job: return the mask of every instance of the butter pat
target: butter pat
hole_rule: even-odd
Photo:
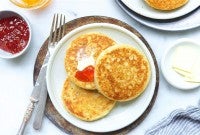
[[[86,48],[82,48],[78,51],[76,59],[78,63],[77,68],[80,72],[81,71],[87,67],[91,65],[94,66],[95,62],[93,55],[94,53],[89,54],[91,55],[86,54],[85,49]]]
[[[82,59],[78,60],[77,70],[78,69],[80,71],[81,71],[87,67],[91,65],[94,66],[95,62],[93,56],[89,56],[87,57],[83,57]]]
[[[173,59],[174,57],[172,67],[175,68],[182,70],[186,72],[187,72],[191,73],[193,69],[193,67],[196,61],[197,61],[198,53],[195,49],[189,46],[179,46],[178,48],[177,46]]]
[[[200,56],[197,58],[199,58],[194,64],[193,66],[192,73],[186,76],[185,81],[197,83],[200,83]]]
[[[172,65],[173,70],[182,76],[183,76],[184,80],[190,82],[200,83],[200,50],[195,48],[193,47],[195,46],[186,45],[188,46],[184,45],[176,48],[173,58]]]

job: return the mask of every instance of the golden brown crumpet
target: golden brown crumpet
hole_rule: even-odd
[[[110,100],[96,91],[89,91],[76,86],[75,84],[71,83],[69,79],[66,79],[63,89],[62,94],[62,99],[65,107],[68,111],[68,112],[82,120],[89,121],[93,121],[101,118],[108,114],[114,106],[115,105],[115,101]]]
[[[161,10],[171,10],[176,9],[186,4],[189,0],[145,0],[146,3],[150,6],[156,9]]]
[[[66,52],[65,63],[65,68],[69,77],[71,81],[80,87],[93,90],[97,88],[96,87],[94,83],[94,65],[97,58],[102,51],[111,46],[115,44],[115,41],[113,40],[109,37],[103,34],[97,33],[87,33],[89,34],[84,34],[78,37],[72,41],[68,48]]]
[[[101,93],[105,96],[112,100],[121,101],[127,101],[135,98],[139,96],[145,89],[149,81],[151,71],[150,70],[149,62],[148,61],[146,57],[139,51],[131,46],[127,45],[117,45],[110,47],[103,51],[99,56],[96,62],[95,73],[95,81],[97,88],[99,91]]]

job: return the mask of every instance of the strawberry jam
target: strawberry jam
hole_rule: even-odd
[[[79,80],[83,82],[93,82],[94,80],[94,67],[90,65],[90,66],[87,67],[81,71],[77,71],[75,75],[75,77]]]
[[[23,50],[27,45],[29,38],[30,33],[29,30],[27,23],[22,19],[16,16],[14,16],[10,17],[4,18],[0,20],[0,49],[1,49],[7,52],[14,54],[19,52]]]

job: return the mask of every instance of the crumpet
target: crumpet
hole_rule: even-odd
[[[65,79],[67,80],[65,81],[62,93],[62,99],[65,107],[68,111],[70,113],[78,118],[82,120],[89,121],[93,121],[101,118],[108,114],[114,106],[115,105],[115,101],[110,100],[96,91],[92,91],[86,90],[76,86],[75,84],[71,83],[69,79]]]
[[[80,87],[86,89],[94,90],[96,87],[94,83],[94,65],[97,58],[102,51],[111,46],[115,44],[115,41],[113,40],[109,37],[103,34],[97,33],[87,33],[89,34],[84,34],[78,37],[72,41],[68,48],[66,52],[65,63],[65,68],[67,72],[69,79],[74,83]]]
[[[186,4],[189,0],[145,0],[146,3],[150,6],[156,9],[161,10],[171,10],[176,9]]]
[[[100,93],[101,93],[108,98],[112,100],[121,101],[127,101],[135,98],[139,96],[145,89],[146,88],[149,81],[151,71],[150,68],[149,63],[145,55],[133,47],[128,45],[116,45],[108,48],[101,53],[96,61],[95,72],[95,82],[96,86]]]

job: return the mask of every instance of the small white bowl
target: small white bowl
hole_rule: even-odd
[[[20,13],[20,14],[14,11],[6,10],[2,11],[0,11],[0,20],[4,18],[15,16],[16,16],[24,20],[25,20],[26,24],[27,23],[29,30],[29,39],[25,48],[19,52],[14,54],[7,52],[1,49],[0,50],[0,57],[3,58],[8,59],[15,58],[22,55],[24,53],[25,53],[28,48],[29,47],[32,35],[31,33],[32,33],[29,21],[27,20],[25,16]]]
[[[200,84],[198,83],[194,83],[186,82],[182,76],[181,76],[172,69],[172,62],[173,56],[177,47],[182,46],[188,46],[193,47],[197,49],[200,49],[200,44],[190,39],[184,38],[178,40],[169,47],[164,54],[161,61],[161,69],[164,76],[164,77],[168,82],[169,83],[176,88],[183,90],[188,90],[196,88],[200,86]]]

